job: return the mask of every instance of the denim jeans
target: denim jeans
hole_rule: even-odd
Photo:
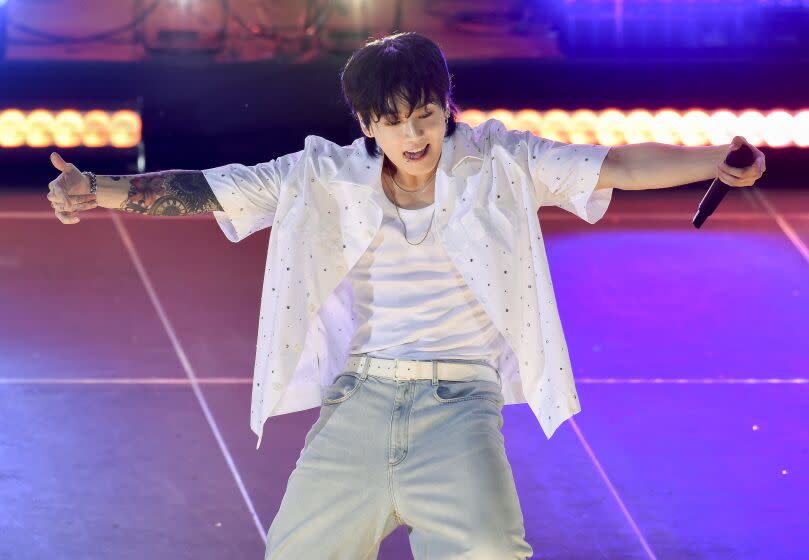
[[[440,379],[401,380],[348,371],[339,375],[325,391],[319,417],[306,435],[303,449],[291,474],[279,509],[268,531],[265,560],[376,560],[381,541],[399,525],[407,525],[414,560],[522,560],[533,556],[532,547],[526,542],[521,507],[504,446],[502,409],[504,401],[499,383],[485,380],[451,381]]]

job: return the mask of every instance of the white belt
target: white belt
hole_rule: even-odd
[[[364,355],[349,355],[344,367],[343,371],[363,372],[363,368],[367,365],[367,375],[390,378],[397,380],[408,380],[435,379],[459,381],[467,381],[481,379],[491,381],[500,384],[499,374],[496,369],[486,363],[473,363],[469,361],[421,360],[393,359],[375,357]]]

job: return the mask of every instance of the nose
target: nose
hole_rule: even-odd
[[[405,128],[408,136],[412,136],[416,137],[419,135],[416,130],[415,124],[417,124],[412,120],[408,120],[408,121]]]

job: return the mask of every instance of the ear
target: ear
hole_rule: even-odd
[[[374,137],[373,133],[368,130],[364,125],[361,118],[360,119],[359,113],[356,113],[356,117],[362,131],[365,136],[372,138]]]

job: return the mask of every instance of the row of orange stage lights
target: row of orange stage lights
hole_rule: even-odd
[[[473,127],[491,118],[501,121],[507,129],[529,131],[541,137],[565,143],[582,144],[618,145],[651,142],[689,146],[723,145],[731,142],[734,136],[742,136],[752,145],[776,148],[797,147],[809,147],[809,110],[789,111],[780,109],[765,111],[751,109],[740,111],[691,109],[683,111],[665,108],[658,110],[639,109],[627,111],[615,109],[595,111],[585,109],[573,111],[555,109],[542,112],[528,109],[517,111],[498,109],[487,111],[473,109],[462,111],[458,119]]]
[[[15,109],[0,110],[0,148],[45,148],[49,147],[68,148],[80,147],[89,148],[109,148],[126,149],[136,147],[141,140],[141,117],[137,112],[130,110],[107,111],[98,109],[86,111],[81,111],[70,109],[54,111],[45,109],[26,111]]]
[[[710,112],[699,109],[677,111],[672,109],[623,111],[618,109],[568,111],[556,109],[545,111],[529,110],[513,111],[502,109],[487,111],[469,109],[461,112],[458,119],[474,127],[491,118],[501,120],[507,129],[529,131],[544,138],[567,143],[613,145],[653,142],[689,146],[722,145],[730,143],[734,136],[743,136],[751,145],[775,147],[809,147],[809,110],[794,111],[776,110],[765,112],[751,109],[739,112],[720,110]],[[141,116],[133,110],[106,111],[102,110],[79,111],[70,109],[57,111],[38,109],[27,112],[16,109],[0,110],[0,148],[84,147],[89,148],[132,148],[141,142]]]

